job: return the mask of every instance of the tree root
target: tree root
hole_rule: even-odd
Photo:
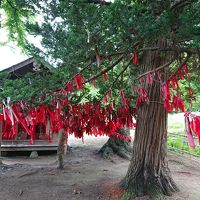
[[[146,181],[143,175],[142,176],[143,173],[138,174],[137,178],[134,178],[134,180],[128,180],[129,182],[127,183],[127,178],[123,179],[120,184],[120,188],[121,187],[126,190],[125,191],[120,200],[132,200],[137,197],[142,197],[147,195],[151,200],[164,200],[166,195],[167,196],[171,196],[173,192],[179,191],[177,186],[168,173],[162,174],[159,177],[149,172],[147,180]]]
[[[130,144],[126,141],[122,141],[119,139],[112,137],[107,141],[106,145],[105,143],[101,149],[100,149],[98,153],[104,158],[106,159],[110,159],[113,155],[117,155],[125,159],[126,159],[130,160],[131,156],[131,149]]]

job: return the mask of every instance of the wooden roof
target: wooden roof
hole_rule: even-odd
[[[13,65],[10,67],[3,70],[1,71],[9,73],[11,75],[11,79],[14,79],[23,77],[26,73],[31,72],[39,71],[37,70],[40,69],[36,67],[37,63],[37,61],[36,63],[33,57],[31,58],[29,58],[17,64]],[[37,65],[40,66],[45,67],[42,65]]]

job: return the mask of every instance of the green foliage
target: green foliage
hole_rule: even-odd
[[[4,77],[0,83],[2,90],[0,93],[0,101],[1,101],[7,97],[11,97],[11,102],[25,100],[31,103],[31,102],[35,103],[39,101],[39,99],[45,95],[46,95],[46,98],[50,99],[51,94],[52,96],[51,91],[56,89],[62,86],[64,86],[65,80],[70,78],[65,75],[67,74],[59,73],[58,74],[59,70],[57,71],[47,72],[48,71],[25,74],[25,77],[13,80],[6,78],[8,76],[0,73],[0,76]]]
[[[1,7],[4,11],[5,13],[5,17],[6,17],[2,25],[2,26],[7,28],[9,35],[8,34],[9,39],[13,41],[17,41],[18,46],[22,47],[24,50],[24,46],[25,48],[27,42],[26,37],[26,28],[25,23],[29,21],[33,21],[34,12],[32,6],[27,4],[26,8],[25,6],[24,8],[24,2],[20,0],[5,0],[1,1]]]
[[[200,87],[198,83],[199,83],[199,76],[194,74],[191,78],[191,82],[189,84],[187,81],[183,81],[180,85],[182,93],[184,97],[184,101],[186,105],[186,109],[187,107],[189,111],[193,111],[195,112],[200,111],[200,97],[199,93],[200,91]],[[193,94],[191,97],[189,94],[189,89],[192,88],[194,93]],[[191,101],[192,99],[192,103],[191,105]]]
[[[90,84],[86,84],[84,88],[85,92],[85,93],[82,99],[81,98],[81,103],[89,102],[93,102],[98,101],[98,100],[100,97],[99,88],[95,88],[94,86]]]
[[[122,75],[118,76],[129,61],[136,46],[140,49],[151,46],[156,41],[160,38],[166,38],[172,42],[174,46],[188,49],[200,46],[199,27],[200,15],[198,10],[199,6],[199,1],[193,1],[185,6],[176,5],[176,1],[164,1],[116,0],[112,3],[107,5],[89,3],[84,0],[73,1],[69,0],[64,1],[58,0],[40,1],[32,0],[3,0],[1,7],[7,16],[3,26],[7,28],[9,32],[9,38],[15,41],[28,53],[37,58],[52,62],[57,67],[51,75],[47,74],[39,77],[34,76],[30,79],[34,79],[33,84],[27,84],[26,78],[21,82],[14,81],[13,85],[19,84],[21,87],[13,87],[16,93],[12,92],[12,83],[5,82],[4,85],[8,91],[1,94],[2,98],[7,95],[15,94],[19,98],[13,97],[12,99],[20,99],[23,97],[30,99],[30,95],[40,96],[51,89],[58,88],[64,85],[64,83],[80,71],[91,61],[90,67],[83,71],[82,73],[86,79],[96,74],[101,70],[107,67],[117,60],[120,52],[124,54],[123,62],[120,62],[112,71],[108,72],[109,81],[105,82],[100,77],[98,80],[98,95],[92,86],[85,86],[90,95],[86,99],[100,99],[105,92],[112,86],[113,93],[119,103],[119,88],[125,88],[125,92],[129,97],[132,92],[130,86],[135,85],[135,80],[142,71],[142,68],[137,67],[130,63],[128,68]],[[41,48],[27,40],[27,35],[31,35],[37,38],[41,38]],[[98,68],[96,64],[95,52],[96,47],[102,57],[102,63]],[[193,69],[196,62],[200,63],[196,54],[189,61]],[[197,86],[198,80],[192,76],[193,85]],[[185,53],[180,53],[178,60],[185,58]],[[139,56],[141,59],[144,53],[140,51]],[[169,52],[164,52],[162,56],[166,56]],[[171,74],[174,69],[173,66],[169,72]],[[199,92],[199,86],[195,89]],[[176,66],[181,64],[177,61]],[[31,95],[25,93],[29,91]],[[186,89],[184,84],[183,90]],[[111,84],[115,81],[114,85]],[[118,80],[114,80],[118,77]]]
[[[138,85],[138,77],[143,72],[143,64],[147,65],[148,59],[143,63],[144,59],[149,50],[155,52],[155,56],[149,57],[161,60],[168,60],[172,57],[176,60],[166,69],[161,70],[171,77],[187,56],[187,62],[191,68],[191,78],[192,84],[198,92],[199,60],[198,54],[194,50],[200,49],[200,31],[199,27],[200,17],[199,6],[200,8],[200,1],[195,0],[189,1],[184,1],[168,0],[164,1],[156,0],[116,0],[112,3],[108,5],[104,5],[101,0],[99,4],[91,3],[86,0],[50,0],[46,1],[40,0],[3,0],[2,7],[5,11],[7,19],[3,26],[8,28],[10,34],[10,38],[18,42],[19,45],[31,55],[37,58],[49,61],[57,67],[53,70],[39,74],[28,75],[23,78],[12,81],[3,78],[1,84],[3,90],[0,94],[0,101],[6,97],[11,97],[12,101],[26,100],[37,105],[41,103],[47,102],[53,98],[51,91],[64,86],[66,82],[79,72],[87,79],[95,75],[99,75],[96,90],[90,82],[85,87],[85,94],[80,91],[76,91],[73,96],[68,96],[72,102],[100,101],[104,93],[110,88],[117,103],[121,104],[119,90],[123,87],[126,95],[131,96],[131,90],[133,85]],[[130,199],[136,194],[140,194],[139,190],[143,189],[144,181],[141,185],[135,184],[133,188],[137,193],[125,193],[123,199]],[[102,70],[106,69],[118,60],[121,55],[123,55],[122,60],[113,67],[109,68],[111,70],[107,73],[109,81],[103,81]],[[27,34],[41,38],[41,48],[27,40]],[[168,145],[185,149],[186,147],[179,138],[176,142],[170,137]],[[134,49],[136,49],[139,57],[139,66],[132,63]],[[157,45],[158,41],[170,43],[167,49],[158,49]],[[149,182],[151,191],[146,192],[160,194],[156,189],[154,182]],[[182,86],[176,90],[186,94],[187,87],[186,83],[182,82]],[[46,99],[42,102],[38,101],[46,94]],[[102,61],[101,65],[97,67],[97,60]],[[154,195],[156,199],[164,199],[162,197]],[[160,66],[150,66],[150,69],[157,68]],[[164,186],[168,184],[163,181],[160,185]],[[172,185],[168,189],[173,189]],[[153,63],[151,59],[149,63]]]

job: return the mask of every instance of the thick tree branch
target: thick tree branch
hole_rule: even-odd
[[[117,61],[116,61],[110,66],[100,71],[100,72],[86,80],[83,84],[87,83],[97,78],[105,73],[109,71],[113,68],[122,60],[124,56],[122,54],[118,59]]]
[[[128,63],[118,75],[113,82],[110,88],[111,90],[112,88],[115,84],[120,76],[125,72],[131,63],[133,59],[132,57]]]
[[[102,55],[101,56],[102,58],[107,59],[108,59],[114,56],[124,55],[129,53],[131,52],[125,52],[121,51],[123,52],[118,52],[110,54],[104,55],[106,56]]]
[[[107,59],[113,56],[125,55],[129,55],[129,54],[133,53],[134,48],[138,48],[136,47],[138,46],[143,43],[140,41],[138,41],[134,43],[133,46],[132,50],[130,51],[131,50],[127,51],[121,51],[113,53],[112,53],[105,55],[100,55],[101,57]],[[139,50],[140,52],[140,49]]]
[[[174,47],[165,48],[153,47],[148,47],[140,49],[140,51],[150,51],[148,50],[153,51],[157,51],[155,50],[162,51],[177,51],[181,53],[185,53],[183,52],[194,54],[199,54],[200,48],[194,48]]]
[[[119,78],[127,69],[131,63],[133,59],[132,57],[126,66],[125,66],[121,72],[120,72],[112,83],[112,84],[102,97],[99,101],[100,102],[109,92],[113,87]]]
[[[92,59],[91,61],[90,59],[86,66],[82,69],[81,69],[79,73],[80,73],[80,74],[88,68],[89,68],[92,63]]]
[[[111,3],[112,2],[108,2],[104,0],[86,0],[87,3],[91,3],[103,5],[110,5]]]
[[[191,55],[192,54],[188,53],[185,59],[180,65],[181,66],[186,63],[187,63],[189,59],[191,56]],[[171,79],[175,72],[174,72],[170,75],[169,79]]]
[[[148,71],[139,76],[137,79],[138,80],[144,76],[149,75],[147,74],[152,73],[160,70],[165,68],[166,67],[167,67],[176,60],[175,59],[174,57],[172,60],[157,68],[153,70]]]
[[[107,72],[113,68],[122,60],[124,56],[122,54],[118,59],[117,61],[116,61],[110,66],[102,70],[97,74],[91,77],[84,82],[82,83],[85,84],[97,78]],[[61,92],[65,90],[64,87],[63,87],[56,89],[46,94],[48,94],[55,93],[53,94]],[[79,74],[80,74],[85,70],[91,65],[92,61],[90,60],[86,66],[81,70],[80,70]],[[75,75],[69,80],[67,81],[72,81],[74,79]],[[74,86],[75,87],[76,87],[75,83]],[[66,86],[66,83],[65,84]]]
[[[199,1],[197,0],[177,0],[177,2],[176,0],[172,6],[171,5],[171,10],[176,10],[181,9],[188,5],[191,5],[189,4]]]

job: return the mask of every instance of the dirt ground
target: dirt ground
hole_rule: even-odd
[[[107,139],[106,137],[98,138],[86,137],[84,145],[80,140],[69,139],[69,143],[73,150],[65,156],[65,169],[62,171],[56,169],[56,154],[45,156],[40,156],[35,159],[31,159],[28,157],[8,157],[3,159],[4,165],[0,165],[0,200],[117,200],[116,196],[121,192],[117,187],[117,183],[125,176],[129,163],[130,162],[114,156],[113,160],[104,160],[96,154],[99,148],[105,143]],[[181,191],[173,195],[173,197],[167,197],[166,200],[200,200],[200,159],[172,152],[168,152],[169,165],[173,174],[173,176]]]

